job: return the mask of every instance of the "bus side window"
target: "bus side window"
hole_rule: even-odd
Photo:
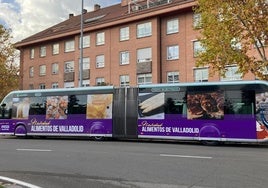
[[[225,99],[224,108],[224,114],[234,114],[235,113],[234,110],[234,103],[229,99]]]
[[[240,110],[239,108],[239,113],[242,114],[253,114],[254,113],[253,109],[254,111],[254,106],[253,108],[254,103],[242,103]]]
[[[182,117],[187,117],[187,103],[185,102],[183,102],[183,106]]]
[[[250,90],[248,91],[242,91],[242,102],[243,104],[241,108],[241,112],[239,113],[244,114],[254,114],[254,110],[255,96],[255,91]]]
[[[255,92],[250,90],[246,90],[244,91],[238,91],[226,92],[229,96],[225,98],[225,108],[224,113],[227,114],[254,114],[254,106],[255,96]],[[230,96],[232,97],[229,97]]]
[[[165,95],[165,114],[181,114],[186,115],[186,101],[184,100],[185,94],[184,92],[166,92]]]
[[[12,109],[13,101],[12,103],[13,97],[12,95],[8,95],[4,100],[0,107],[0,119],[11,119],[12,113]]]
[[[41,97],[31,97],[30,99],[31,103],[30,101],[30,106],[29,115],[45,115],[46,113],[46,107],[45,102],[44,104],[45,99]]]
[[[182,112],[182,105],[175,105],[175,101],[171,98],[167,98],[165,105],[165,113],[168,114],[176,114],[180,112]]]
[[[11,118],[12,110],[13,109],[9,109],[6,105],[5,103],[1,105],[0,110],[0,119],[10,119]]]
[[[86,95],[70,95],[69,98],[68,109],[68,113],[71,114],[86,114],[86,111],[87,99]]]

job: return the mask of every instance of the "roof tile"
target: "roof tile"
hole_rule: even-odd
[[[118,20],[132,17],[136,15],[146,14],[146,13],[162,9],[165,7],[171,7],[178,4],[185,4],[190,2],[194,2],[196,0],[171,0],[171,3],[167,3],[167,0],[161,0],[161,1],[165,3],[145,9],[146,4],[147,0],[139,3],[143,9],[138,11],[133,11],[129,13],[128,6],[121,6],[121,3],[107,7],[101,8],[97,10],[85,13],[83,14],[85,22],[84,25],[84,30],[100,28],[95,26],[100,26],[106,23],[112,23]],[[46,41],[58,38],[75,35],[79,33],[81,28],[80,24],[81,20],[81,14],[76,16],[71,16],[66,20],[62,22],[44,30],[20,41],[15,44],[16,48],[21,47],[44,41]]]

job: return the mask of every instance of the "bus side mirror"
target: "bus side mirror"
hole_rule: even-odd
[[[6,107],[6,104],[4,103],[2,104],[1,105],[2,108]]]

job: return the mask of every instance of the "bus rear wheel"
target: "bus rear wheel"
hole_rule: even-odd
[[[204,140],[200,142],[203,143],[201,144],[208,146],[216,146],[220,145],[220,142],[219,141],[209,140]]]
[[[92,138],[96,141],[104,141],[105,139],[105,137],[103,136],[95,136]]]

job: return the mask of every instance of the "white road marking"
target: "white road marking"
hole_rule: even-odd
[[[43,149],[15,149],[18,151],[31,151],[44,152],[49,152],[53,150]]]
[[[6,177],[0,176],[0,180],[1,180],[14,183],[15,184],[27,187],[28,188],[41,188],[41,187],[30,184],[22,181]]]
[[[184,158],[188,158],[203,159],[212,159],[212,157],[206,156],[195,156],[185,155],[181,155],[167,154],[160,154],[160,156],[167,157],[171,157]]]

